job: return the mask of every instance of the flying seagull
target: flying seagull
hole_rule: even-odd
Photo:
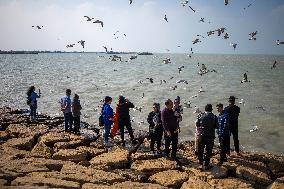
[[[178,67],[179,74],[181,72],[184,67],[185,66],[180,66],[182,67]]]
[[[207,33],[208,37],[209,36],[214,34],[216,32],[214,31],[210,31],[208,32]]]
[[[257,33],[257,31],[253,32],[249,34],[249,35],[252,37],[248,39],[250,40],[256,40],[256,37],[255,37]]]
[[[227,33],[225,33],[224,38],[224,39],[228,39],[229,38],[229,34]]]
[[[132,4],[133,1],[131,0],[129,0],[129,4]]]
[[[102,21],[98,20],[97,20],[92,23],[97,23],[101,24],[102,28],[104,24]]]
[[[192,40],[193,44],[195,44],[199,42],[201,42],[200,39],[196,38],[198,39],[195,39],[193,42]]]
[[[196,10],[195,10],[190,6],[188,7],[194,12],[196,12]]]
[[[198,21],[201,22],[205,23],[204,22],[204,18],[202,18]]]
[[[81,40],[77,42],[80,43],[83,48],[84,48],[85,42],[84,40]]]
[[[233,46],[234,50],[236,49],[237,45],[237,43],[230,43],[230,46]]]
[[[205,38],[205,37],[199,34],[196,36],[200,37]]]
[[[42,29],[43,27],[44,26],[40,26],[36,25],[38,26],[33,26],[31,27],[36,27],[38,29]]]
[[[88,19],[87,20],[87,21],[91,21],[95,18],[91,18],[88,16],[83,16]]]
[[[103,48],[104,48],[107,53],[108,51],[108,50],[106,46],[103,46]]]
[[[165,13],[164,19],[167,23],[168,22],[167,15]]]
[[[284,44],[284,41],[277,40],[277,42],[276,40],[277,45]]]
[[[252,4],[251,3],[247,6],[248,9]],[[245,11],[246,7],[243,8]]]
[[[147,79],[151,82],[149,83],[153,83],[153,78],[145,78]]]
[[[219,36],[223,33],[225,33],[223,32],[227,29],[226,28],[222,28],[224,27],[220,28],[216,30],[214,30],[218,32],[218,36]]]
[[[181,3],[183,7],[187,6],[185,5],[189,3],[188,2],[190,1],[186,0]]]
[[[224,0],[224,4],[227,5],[228,5],[229,1],[230,0]]]
[[[69,44],[65,47],[68,48],[70,48],[75,46],[75,44]]]

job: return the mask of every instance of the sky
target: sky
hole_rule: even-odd
[[[169,53],[189,53],[191,47],[195,53],[229,54],[277,54],[284,55],[284,45],[276,45],[276,40],[284,41],[284,0],[229,0],[229,5],[225,6],[223,0],[190,0],[188,4],[196,10],[195,14],[187,6],[183,7],[180,0],[136,0],[130,5],[128,0],[0,0],[0,50],[41,50],[82,51],[104,51],[102,45],[117,51],[132,51],[139,52],[146,51],[160,53],[167,53],[169,48]],[[230,38],[226,40],[216,34],[208,37],[206,32],[224,27]],[[104,21],[104,27],[86,21],[85,15]],[[258,30],[257,40],[251,41],[248,34]],[[199,44],[191,44],[198,34],[204,36]],[[84,49],[76,42],[80,40],[86,40]],[[43,25],[44,27],[40,30],[31,27],[34,25]],[[66,44],[77,43],[73,48],[66,48]],[[235,51],[230,43],[238,43]],[[118,39],[113,35],[116,31],[120,31],[117,35]],[[169,22],[163,20],[165,13]],[[202,16],[204,23],[199,21]]]

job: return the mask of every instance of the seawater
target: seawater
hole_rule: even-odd
[[[122,55],[122,62],[110,62],[109,55],[93,53],[77,53],[51,54],[11,55],[0,55],[0,90],[1,106],[9,106],[15,108],[28,108],[26,104],[26,92],[29,86],[35,85],[37,89],[41,88],[42,96],[38,101],[38,112],[55,115],[61,115],[58,101],[65,93],[66,88],[70,88],[73,94],[79,94],[83,108],[82,113],[82,120],[97,125],[99,113],[97,109],[105,95],[113,97],[112,107],[114,111],[118,96],[122,94],[138,107],[142,107],[142,112],[131,110],[131,116],[134,117],[133,128],[148,130],[147,115],[152,109],[152,102],[160,102],[163,109],[165,100],[169,98],[173,100],[178,94],[181,98],[182,103],[190,101],[192,107],[197,106],[202,112],[206,103],[212,103],[214,108],[213,113],[218,114],[215,107],[217,103],[223,103],[226,107],[228,98],[231,94],[237,97],[236,103],[241,109],[239,120],[239,137],[242,150],[253,151],[271,152],[283,154],[284,150],[284,109],[283,105],[284,99],[284,56],[268,55],[231,55],[193,54],[191,59],[185,54],[156,54],[148,56],[142,55],[136,59],[126,62],[131,55]],[[195,122],[197,114],[193,114],[195,108],[184,108],[183,120],[180,125],[181,126],[180,141],[194,140]],[[197,66],[198,62],[206,65],[209,70],[215,69],[217,73],[213,72],[200,76],[197,71],[201,68]],[[250,82],[241,84],[242,76],[246,71]],[[171,57],[172,64],[163,64],[161,60]],[[176,84],[179,79],[187,80],[188,84]],[[276,59],[278,63],[275,70],[270,68]],[[259,127],[256,132],[248,132],[255,125]],[[178,71],[180,65],[185,67],[179,75]],[[150,83],[147,77],[152,77],[155,83]],[[170,87],[177,85],[177,89],[171,91]],[[206,92],[198,93],[201,86]],[[243,104],[237,103],[242,99],[246,102]],[[160,80],[166,80],[166,83],[160,84]],[[143,80],[142,84],[137,82]],[[195,94],[197,97],[192,98]],[[143,92],[145,96],[142,98]]]

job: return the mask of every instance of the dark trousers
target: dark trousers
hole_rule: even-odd
[[[71,131],[72,129],[73,121],[73,117],[71,112],[67,113],[64,113],[64,119],[65,127],[65,131]]]
[[[239,146],[238,131],[238,127],[235,127],[230,129],[231,133],[233,136],[234,145],[235,149],[235,152],[239,153]],[[230,142],[229,143],[230,145]]]
[[[30,115],[32,119],[35,119],[36,118],[36,114],[37,106],[35,105],[30,105]]]
[[[198,142],[198,154],[199,164],[202,165],[205,161],[205,166],[208,166],[210,162],[211,154],[212,156],[212,151],[214,144],[214,137],[203,136],[199,136],[197,140]],[[206,152],[204,155],[204,150],[206,146]],[[204,156],[205,154],[205,158]]]
[[[226,158],[226,153],[230,152],[230,135],[228,134],[229,135],[225,135],[221,137],[219,137],[220,149],[220,162],[224,162],[224,161]]]
[[[134,140],[134,136],[133,131],[131,125],[131,123],[129,123],[119,122],[118,125],[120,131],[122,143],[126,142],[124,140],[124,127],[125,125],[127,129],[130,137],[132,141]]]
[[[173,158],[177,157],[176,156],[178,141],[178,132],[174,133],[175,132],[171,132],[171,136],[168,136],[165,132],[165,137],[164,135],[165,141],[165,153],[168,157],[170,151],[169,149],[171,142],[172,144],[172,150],[171,157]]]
[[[154,146],[156,142],[157,144],[157,150],[160,151],[161,151],[161,143],[163,132],[162,130],[156,130],[152,133],[150,133],[150,147],[151,151],[154,151]]]
[[[77,117],[73,117],[74,125],[74,132],[79,132],[80,130],[80,116],[75,116]]]

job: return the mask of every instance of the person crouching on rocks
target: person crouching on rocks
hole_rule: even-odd
[[[198,154],[198,158],[200,166],[199,168],[203,170],[203,169],[207,170],[211,168],[211,166],[209,165],[213,147],[214,145],[215,133],[215,129],[218,128],[218,120],[216,116],[212,113],[212,105],[208,103],[205,107],[205,112],[198,115],[198,117],[196,121],[197,139]],[[204,158],[204,150],[206,146],[206,152]]]
[[[113,117],[114,115],[113,110],[110,105],[112,102],[112,98],[108,96],[106,96],[104,102],[105,100],[102,113],[104,125],[104,142],[105,146],[109,146],[109,138],[111,127],[113,123]]]
[[[73,118],[74,124],[74,133],[79,134],[80,134],[80,120],[81,110],[82,108],[80,102],[79,97],[76,93],[73,98],[72,107]]]
[[[150,148],[154,155],[155,153],[155,151],[154,146],[156,142],[157,144],[157,154],[161,154],[161,143],[163,132],[162,120],[161,119],[160,104],[158,103],[154,103],[153,106],[153,111],[150,112],[148,116],[147,120],[149,124],[149,129],[150,147]]]
[[[32,86],[28,89],[27,94],[27,103],[30,107],[30,114],[31,120],[35,120],[36,118],[37,102],[37,98],[40,98],[41,94],[39,89],[39,93],[38,95],[35,91],[35,87],[33,86]]]

